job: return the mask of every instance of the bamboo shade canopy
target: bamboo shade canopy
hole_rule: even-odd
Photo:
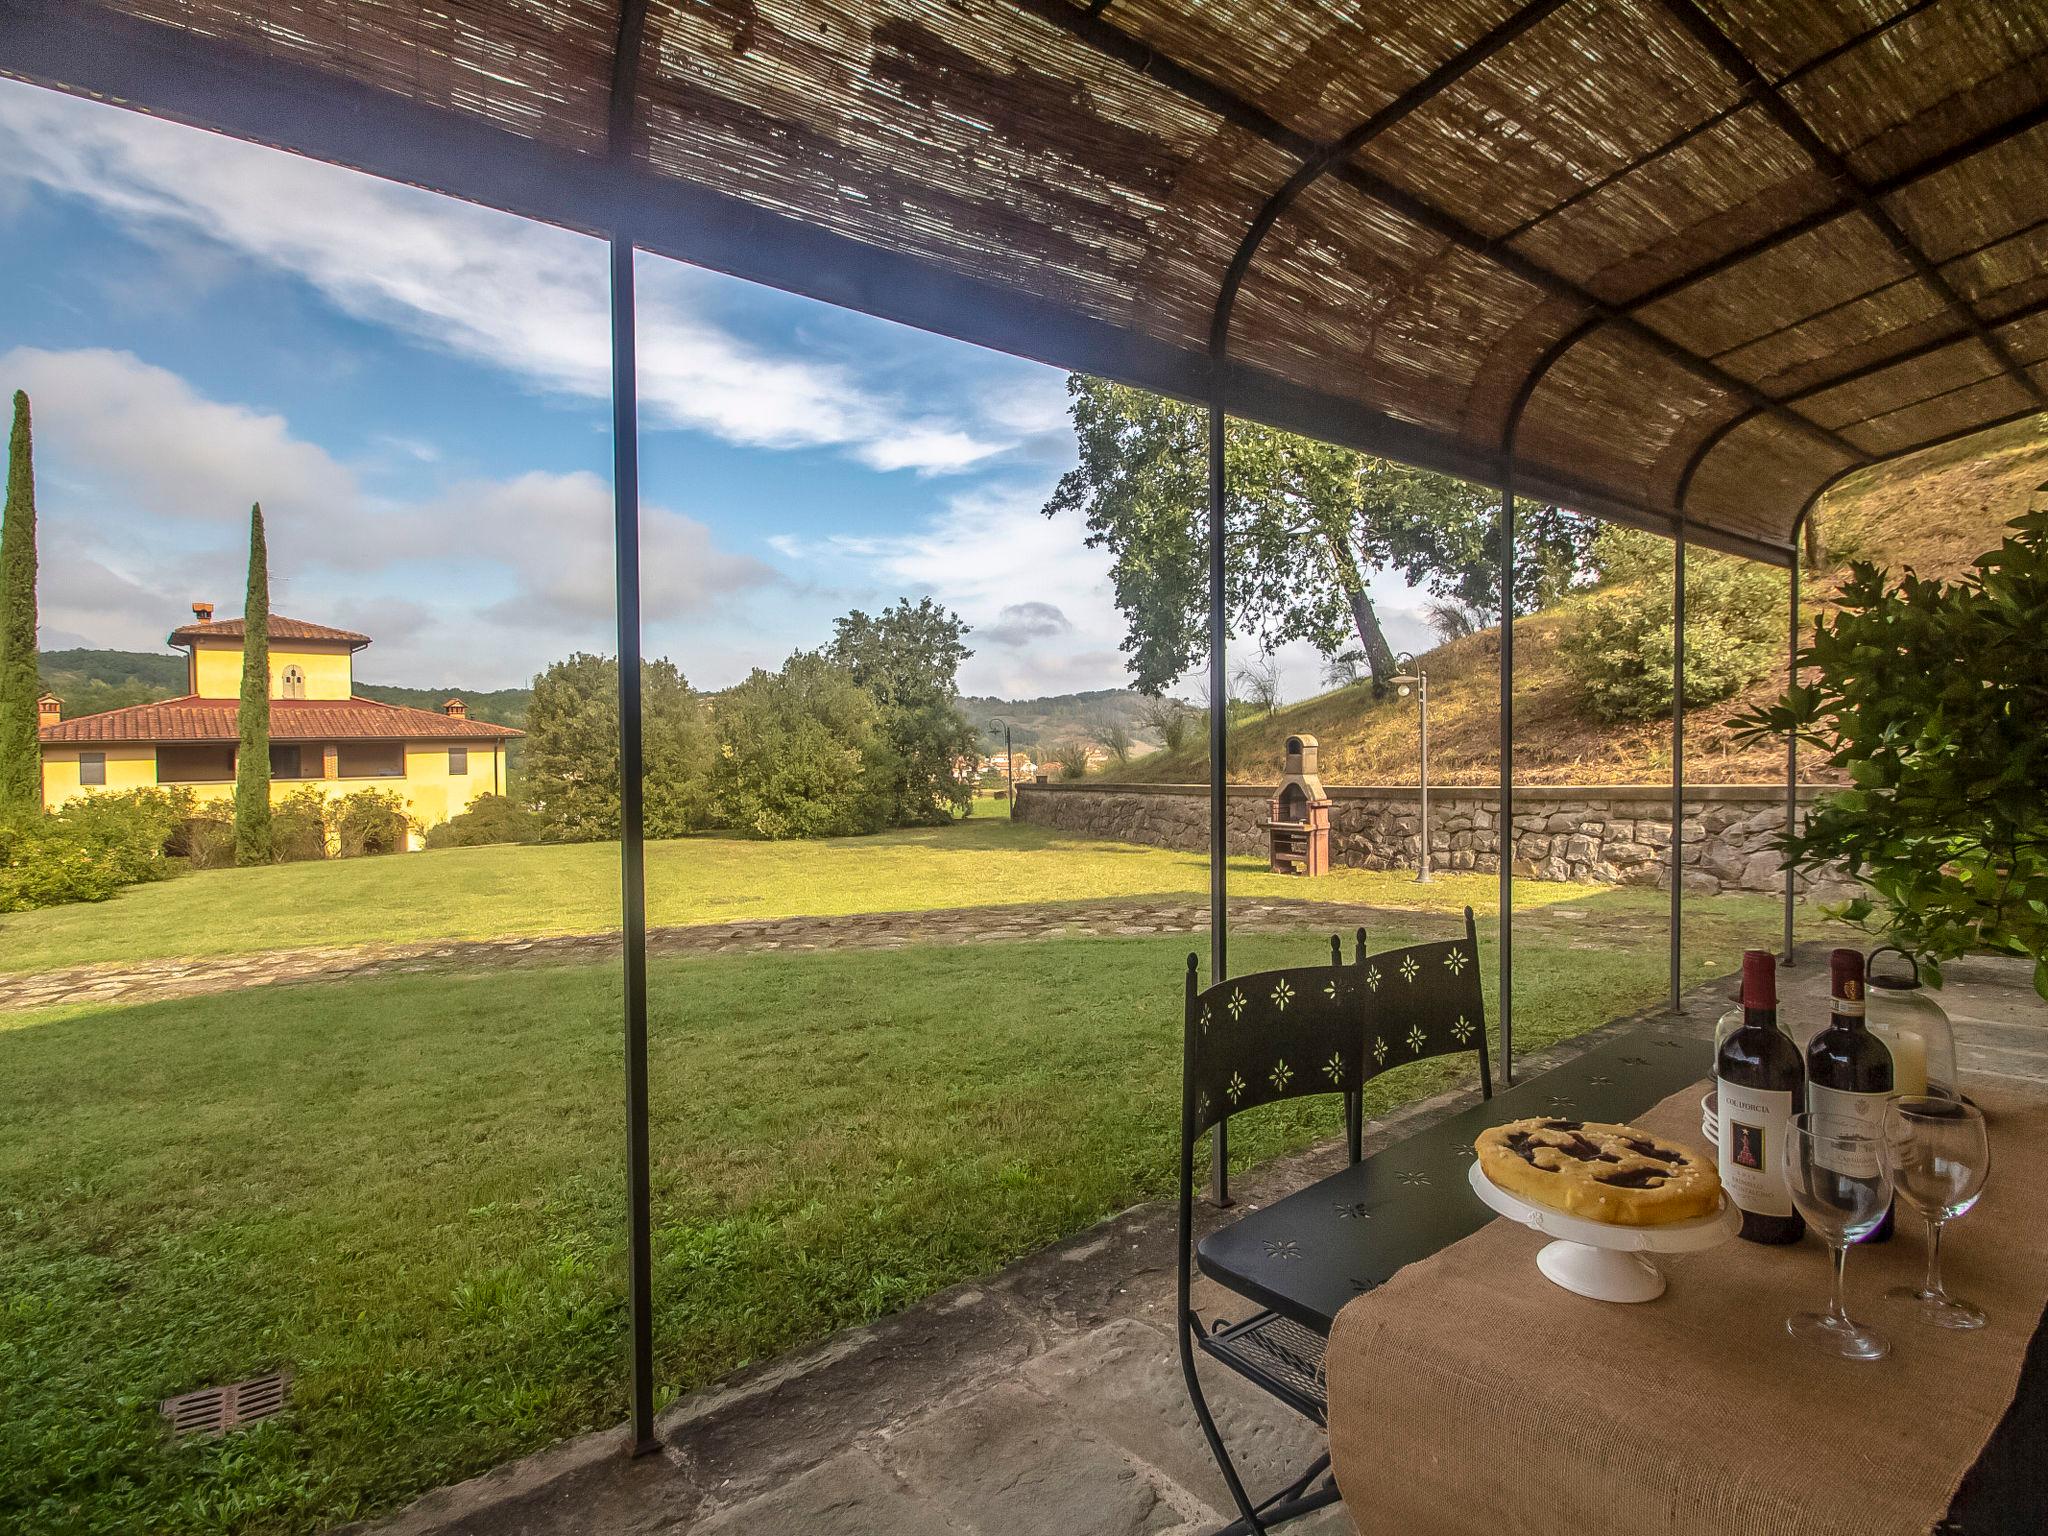
[[[1217,388],[1232,412],[1472,478],[1616,518],[1782,561],[1813,495],[1854,468],[2048,408],[2048,0],[622,0],[0,0],[0,71],[596,233],[625,232],[645,248],[1023,355],[1200,400]],[[1245,260],[1222,363],[1211,348],[1218,293],[1263,209],[1270,227]]]

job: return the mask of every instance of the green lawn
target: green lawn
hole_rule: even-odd
[[[618,983],[610,965],[241,992],[125,1009],[7,1018],[0,1046],[0,1529],[46,1532],[301,1531],[379,1510],[561,1435],[623,1418]],[[657,961],[651,975],[659,1374],[671,1394],[980,1274],[1170,1185],[1177,1114],[1180,975],[1187,937]],[[1528,1049],[1658,999],[1666,976],[1654,900],[1579,890],[1517,931],[1518,1037]],[[152,1411],[160,1396],[281,1366],[296,1373],[289,1417],[217,1443],[169,1449]],[[823,857],[877,888],[913,894],[894,850],[948,858],[959,830],[824,849],[747,850],[781,869],[764,901],[806,905],[795,870]],[[1692,942],[1725,971],[1744,939],[1769,931],[1767,901],[1695,902]],[[1232,1149],[1260,1160],[1334,1129],[1330,1100],[1249,1116]],[[727,844],[663,848],[665,920],[717,907],[692,859],[731,859]],[[232,880],[209,875],[92,914],[118,924],[147,909],[174,935],[170,913]],[[395,861],[244,877],[271,890],[316,890],[322,877],[364,890]],[[1244,970],[1319,957],[1320,937],[1240,939],[1233,958]],[[1453,918],[1421,915],[1377,930],[1374,947],[1456,931]],[[497,855],[507,867],[598,868],[597,850]],[[1377,1109],[1443,1080],[1428,1065],[1374,1085]],[[402,862],[425,882],[490,859],[438,854]],[[1176,869],[1173,856],[1110,851],[1099,869]],[[966,877],[934,874],[918,895],[957,901]],[[501,900],[543,910],[506,879]],[[1018,866],[1007,896],[1040,879]]]
[[[402,856],[199,872],[123,891],[110,902],[53,908],[0,918],[0,971],[34,971],[71,964],[230,954],[315,945],[595,932],[619,926],[619,876],[616,844],[442,850]],[[773,843],[712,836],[650,844],[647,867],[649,922],[661,926],[762,918],[988,905],[1033,905],[1098,898],[1206,894],[1207,855],[1081,839],[1000,817],[979,816],[947,826],[825,841]],[[1268,873],[1253,859],[1232,860],[1233,893],[1370,902],[1395,907],[1493,906],[1496,886],[1492,876],[1444,876],[1425,893],[1404,873],[1341,869],[1313,883]],[[1569,897],[1575,888],[1528,881],[1517,884],[1518,902],[1535,907]]]

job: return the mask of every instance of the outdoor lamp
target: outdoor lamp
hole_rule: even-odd
[[[1428,883],[1432,880],[1431,863],[1431,835],[1429,806],[1427,673],[1411,653],[1399,653],[1394,660],[1400,669],[1390,680],[1396,687],[1399,698],[1406,699],[1413,690],[1418,698],[1419,731],[1420,849],[1416,883]]]

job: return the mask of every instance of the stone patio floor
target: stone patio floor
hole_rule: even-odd
[[[1228,1501],[1181,1384],[1173,1337],[1173,1208],[1157,1202],[1137,1207],[976,1285],[957,1287],[887,1320],[842,1334],[675,1405],[659,1419],[660,1453],[628,1460],[622,1429],[584,1436],[422,1499],[393,1519],[353,1530],[378,1536],[635,1536],[1139,1536],[1191,1536],[1224,1523]],[[1963,1071],[2048,1081],[2048,1016],[2021,962],[1976,961],[1953,965],[1941,999],[1955,1021]],[[1257,1496],[1286,1480],[1322,1448],[1319,1430],[1207,1361],[1202,1375],[1226,1439]],[[1724,980],[1690,992],[1686,1013],[1617,1021],[1518,1066],[1518,1079],[1557,1064],[1616,1030],[1646,1020],[1697,1042],[1705,1075],[1706,1046],[1731,984]],[[1233,1192],[1247,1208],[1273,1199],[1340,1166],[1341,1146],[1331,1144],[1240,1176]],[[1826,993],[1825,950],[1807,945],[1782,981],[1788,1003],[1818,1012]],[[1471,1101],[1462,1093],[1412,1105],[1371,1129],[1370,1152]],[[1207,1316],[1238,1316],[1251,1309],[1198,1279],[1197,1307]],[[1285,1528],[1325,1536],[1353,1529],[1340,1505]]]
[[[276,950],[224,956],[78,965],[31,973],[0,974],[0,1013],[73,1004],[131,1004],[280,984],[345,981],[384,975],[486,970],[596,962],[619,954],[620,934],[613,932],[420,942],[379,942]],[[1207,931],[1208,901],[1192,897],[973,907],[765,919],[656,928],[648,931],[649,952],[658,956],[886,948],[1078,937],[1130,936]],[[1415,918],[1416,911],[1313,900],[1239,900],[1230,903],[1234,930],[1250,932],[1340,931],[1393,916]],[[1541,912],[1524,917],[1541,923]]]

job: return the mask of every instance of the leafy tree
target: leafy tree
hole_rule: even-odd
[[[272,856],[272,819],[269,751],[270,731],[267,550],[261,504],[252,505],[246,591],[243,621],[244,633],[234,816],[236,862],[243,865],[270,863]]]
[[[1226,424],[1226,557],[1231,626],[1268,653],[1287,640],[1305,640],[1330,657],[1356,642],[1379,688],[1397,669],[1365,584],[1375,569],[1392,568],[1446,596],[1498,611],[1498,497],[1483,488],[1235,419]],[[1111,550],[1117,601],[1131,629],[1123,646],[1140,690],[1158,693],[1207,657],[1207,431],[1205,410],[1078,374],[1068,381],[1080,463],[1061,480],[1044,512],[1078,511],[1086,518],[1090,545]],[[1559,509],[1518,502],[1518,611],[1528,611],[1577,578],[1593,525]]]
[[[535,679],[527,716],[524,773],[545,841],[566,842],[615,839],[620,835],[618,672],[616,659],[580,652],[553,664]],[[707,822],[711,739],[702,701],[673,663],[664,659],[642,662],[643,808],[647,836],[670,839],[702,828]]]
[[[798,652],[775,674],[760,669],[718,698],[713,716],[718,752],[712,780],[721,821],[769,839],[840,836],[876,831],[889,824],[903,784],[901,768],[885,734],[881,707],[848,667],[821,653]]]
[[[1813,678],[1734,722],[1750,736],[1794,732],[1819,746],[1852,787],[1821,797],[1798,832],[1778,839],[1791,867],[1812,872],[1838,866],[1871,890],[1843,910],[1850,919],[1867,923],[1879,909],[1886,939],[1920,958],[1939,982],[1939,962],[1975,950],[2031,957],[2035,989],[2048,998],[2048,697],[2048,508],[2011,522],[2014,533],[1956,583],[1920,579],[1909,569],[1895,587],[1875,565],[1858,561],[1841,589],[1839,610],[1816,624],[1813,641],[1798,657],[1800,672]]]
[[[0,516],[0,813],[40,811],[42,803],[40,753],[38,738],[37,599],[36,589],[37,561],[30,402],[24,391],[14,393],[4,514]]]
[[[1586,705],[1597,718],[1613,722],[1648,720],[1671,712],[1676,630],[1671,591],[1671,547],[1668,541],[1628,530],[1603,530],[1596,542],[1596,560],[1610,587],[1587,599],[1571,617],[1559,636],[1559,658]],[[1686,573],[1686,704],[1693,708],[1727,699],[1764,676],[1777,660],[1784,586],[1777,572],[1748,560],[1708,550],[1689,550]]]
[[[835,621],[835,637],[826,654],[874,696],[890,757],[884,776],[890,801],[889,822],[899,826],[944,822],[971,805],[972,785],[955,773],[956,762],[974,756],[978,738],[974,726],[956,703],[958,667],[972,653],[962,644],[967,629],[958,616],[926,597],[914,605],[906,598],[872,618],[858,609]]]

